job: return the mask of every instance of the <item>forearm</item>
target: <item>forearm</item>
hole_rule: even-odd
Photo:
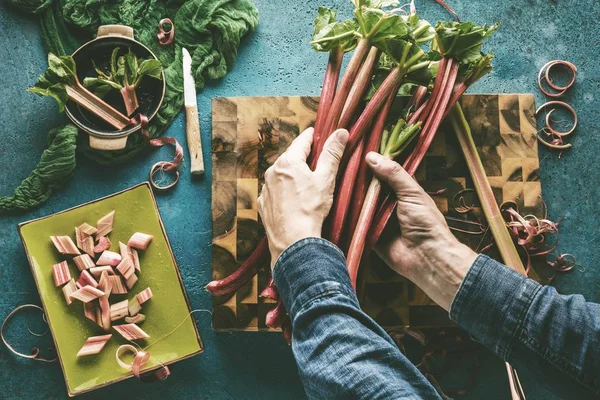
[[[420,373],[400,352],[386,332],[361,310],[352,288],[343,256],[340,251],[331,244],[321,239],[311,238],[297,242],[285,251],[278,260],[274,270],[274,279],[292,320],[294,333],[292,347],[307,394],[310,398],[418,398],[438,398],[436,392]]]
[[[552,376],[555,383],[563,384],[569,381],[576,381],[600,394],[600,349],[598,345],[600,334],[600,306],[592,303],[586,303],[582,296],[560,296],[553,287],[539,285],[486,256],[479,256],[467,274],[455,297],[450,310],[451,319],[500,357],[516,366],[545,371],[546,378]]]

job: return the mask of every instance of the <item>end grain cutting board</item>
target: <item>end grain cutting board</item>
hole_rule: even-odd
[[[213,279],[220,279],[230,274],[247,258],[264,234],[257,212],[257,198],[263,183],[264,172],[299,133],[313,124],[318,103],[316,97],[246,97],[242,98],[216,98],[212,104],[212,157]],[[536,136],[534,96],[529,94],[504,94],[500,95],[464,95],[462,104],[490,182],[499,204],[509,200],[516,201],[522,213],[540,215],[544,213],[539,176],[538,146]],[[362,274],[361,306],[384,327],[426,327],[447,326],[451,324],[445,311],[438,307],[410,282],[395,274],[373,255],[368,266]],[[417,178],[429,193],[442,192],[432,196],[444,215],[462,220],[468,216],[455,212],[461,190],[473,187],[463,156],[452,131],[443,125],[417,173]],[[269,331],[264,323],[265,315],[274,305],[273,301],[257,297],[270,278],[270,269],[266,264],[264,270],[231,298],[214,298],[213,303],[213,326],[215,330]],[[456,233],[460,240],[475,250],[490,242],[489,235]],[[463,192],[465,203],[479,204],[473,192]],[[486,220],[477,206],[468,218]],[[389,115],[397,116],[403,100],[399,98]],[[459,222],[449,221],[450,225],[465,229]],[[492,247],[488,255],[498,258]],[[540,278],[533,270],[533,278]]]

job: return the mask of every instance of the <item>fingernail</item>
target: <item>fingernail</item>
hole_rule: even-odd
[[[349,134],[347,130],[345,129],[340,129],[335,132],[338,141],[344,145],[348,142]]]
[[[368,163],[369,162],[372,166],[376,166],[379,164],[383,157],[378,153],[374,152],[369,152],[366,158]]]

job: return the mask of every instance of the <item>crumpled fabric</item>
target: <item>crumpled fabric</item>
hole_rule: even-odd
[[[8,4],[27,12],[40,15],[42,37],[47,50],[59,55],[70,54],[82,44],[94,37],[99,26],[107,24],[120,24],[132,27],[136,38],[154,52],[163,65],[166,79],[166,94],[161,108],[150,124],[149,133],[151,138],[161,135],[183,107],[183,83],[181,46],[186,47],[192,56],[192,67],[197,89],[201,90],[207,80],[215,80],[224,77],[235,61],[241,40],[249,32],[253,31],[258,24],[258,12],[251,0],[8,0]],[[130,135],[125,149],[118,151],[99,151],[90,149],[87,140],[79,140],[76,147],[78,152],[102,164],[112,164],[125,162],[138,152],[148,149],[147,143],[140,133]],[[28,191],[34,200],[20,210],[38,206],[50,196],[42,195],[48,187],[54,189],[63,185],[72,174],[64,173],[75,168],[75,149],[73,149],[72,165],[61,164],[62,168],[39,179],[34,179]],[[175,28],[175,40],[171,45],[162,46],[157,41],[158,23],[164,17],[172,18]],[[0,213],[16,208],[0,202]],[[64,133],[77,136],[77,131],[72,124]],[[54,145],[61,146],[63,142],[50,144],[50,149]],[[42,179],[54,180],[52,185]],[[60,135],[49,135],[56,140]],[[26,181],[34,176],[35,171]]]

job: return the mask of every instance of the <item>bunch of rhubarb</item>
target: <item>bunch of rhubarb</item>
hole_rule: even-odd
[[[148,287],[129,299],[125,298],[137,282],[141,267],[138,251],[146,250],[154,236],[139,232],[134,233],[127,243],[119,242],[119,252],[109,250],[111,242],[108,236],[112,231],[116,211],[112,211],[98,220],[95,227],[85,223],[75,228],[75,242],[68,236],[50,236],[51,242],[59,253],[68,258],[53,266],[52,271],[55,286],[61,288],[67,305],[70,306],[75,299],[83,303],[83,315],[106,332],[112,328],[124,338],[129,341],[151,337],[137,325],[145,320],[145,315],[140,312],[143,304],[152,298],[152,290]],[[99,353],[110,339],[112,334],[89,337],[77,355],[86,356]],[[69,261],[74,264],[79,274],[78,279],[72,278]]]
[[[491,70],[491,55],[481,53],[482,43],[499,25],[478,26],[471,23],[441,22],[434,27],[418,15],[412,2],[408,12],[395,0],[354,0],[354,19],[338,22],[334,10],[319,8],[312,45],[315,50],[330,52],[316,118],[313,146],[308,164],[314,169],[327,137],[338,128],[345,128],[351,133],[339,170],[333,206],[322,233],[324,237],[342,248],[347,256],[349,271],[355,286],[361,260],[379,238],[395,206],[394,198],[371,174],[364,159],[369,151],[379,151],[386,157],[402,162],[410,174],[415,173],[442,122],[467,88]],[[252,279],[261,268],[269,264],[268,242],[265,237],[253,253],[234,274],[219,281],[210,282],[205,288],[215,296],[230,296]],[[267,326],[290,328],[280,301],[267,316]],[[398,116],[389,115],[393,103],[400,94],[410,94],[411,99]],[[271,281],[261,296],[279,300],[276,289]],[[352,48],[354,51],[342,75],[341,70],[343,55]],[[388,128],[388,120],[398,121]]]

